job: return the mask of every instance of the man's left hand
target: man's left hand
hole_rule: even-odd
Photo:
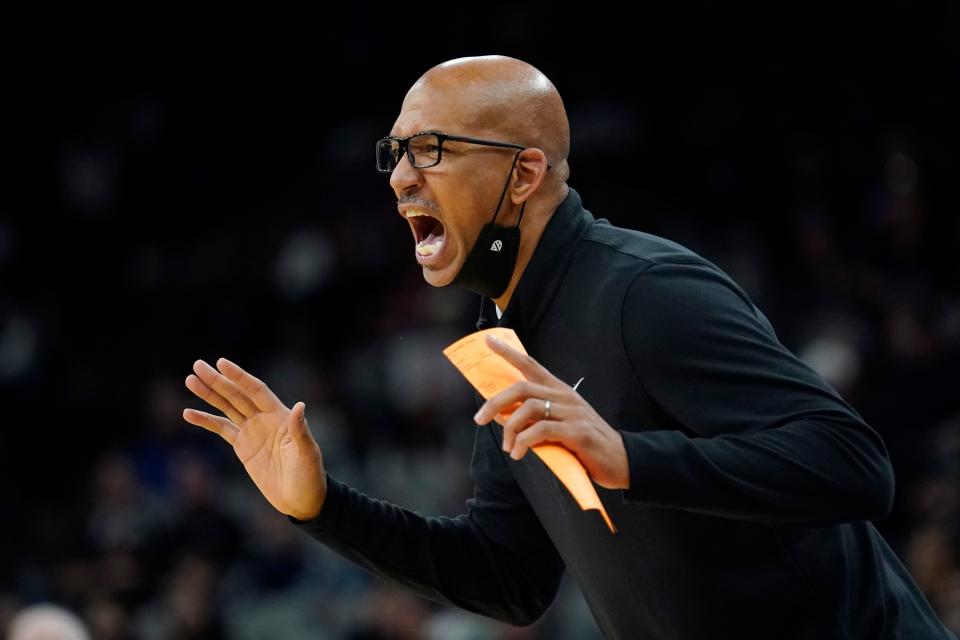
[[[547,442],[561,444],[575,454],[594,481],[601,486],[610,489],[629,489],[629,472],[626,451],[621,434],[604,421],[589,404],[571,387],[554,376],[533,358],[511,347],[494,336],[487,336],[486,343],[495,352],[520,371],[526,379],[516,383],[487,400],[475,416],[475,421],[482,426],[494,418],[503,425],[503,449],[515,460],[521,459],[530,447]],[[504,414],[512,409],[512,414],[504,421]],[[546,410],[549,399],[549,416]]]

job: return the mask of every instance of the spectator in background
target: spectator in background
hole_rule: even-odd
[[[68,610],[53,604],[38,604],[25,608],[14,617],[7,634],[9,640],[91,640],[84,623],[75,615]]]

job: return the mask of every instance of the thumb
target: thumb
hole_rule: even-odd
[[[292,409],[290,419],[293,433],[300,437],[311,437],[305,414],[305,402],[297,402]]]

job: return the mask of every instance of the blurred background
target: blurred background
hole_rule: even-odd
[[[295,529],[261,498],[224,441],[181,420],[183,406],[201,407],[182,387],[194,359],[227,356],[267,381],[289,406],[302,399],[332,475],[370,494],[428,514],[457,514],[472,491],[467,474],[473,435],[473,396],[440,349],[475,328],[477,296],[425,285],[385,176],[374,171],[373,141],[389,132],[407,88],[430,66],[461,55],[501,53],[525,59],[547,73],[564,97],[572,125],[571,183],[595,216],[681,241],[731,273],[770,318],[782,341],[829,379],[887,441],[898,478],[895,512],[877,524],[948,625],[960,632],[960,199],[957,188],[960,97],[960,12],[956,3],[797,11],[769,7],[762,13],[732,12],[713,4],[674,12],[637,7],[632,16],[532,5],[492,4],[461,9],[359,2],[334,8],[307,2],[250,9],[138,4],[136,9],[19,7],[1,21],[4,117],[0,126],[0,469],[0,631],[24,605],[52,601],[75,611],[102,640],[222,638],[491,640],[599,637],[575,586],[567,583],[546,617],[531,628],[513,629],[408,596],[347,563]]]

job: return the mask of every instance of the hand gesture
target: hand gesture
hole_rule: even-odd
[[[300,401],[289,410],[264,383],[225,358],[217,360],[218,371],[202,360],[197,360],[185,381],[187,388],[197,396],[223,413],[226,417],[188,408],[182,414],[186,421],[218,434],[231,445],[250,477],[269,502],[278,510],[300,520],[311,520],[320,513],[326,494],[326,481],[321,452],[309,429],[304,413],[305,405]]]
[[[508,420],[500,421],[503,426],[503,449],[515,460],[521,459],[532,446],[547,442],[562,444],[578,458],[592,479],[601,486],[610,489],[629,489],[629,472],[627,455],[622,436],[599,416],[589,403],[568,385],[554,376],[533,358],[520,352],[493,336],[487,336],[486,341],[491,349],[520,371],[526,379],[512,385],[486,401],[474,418],[477,424],[484,424],[504,413],[514,409]]]

